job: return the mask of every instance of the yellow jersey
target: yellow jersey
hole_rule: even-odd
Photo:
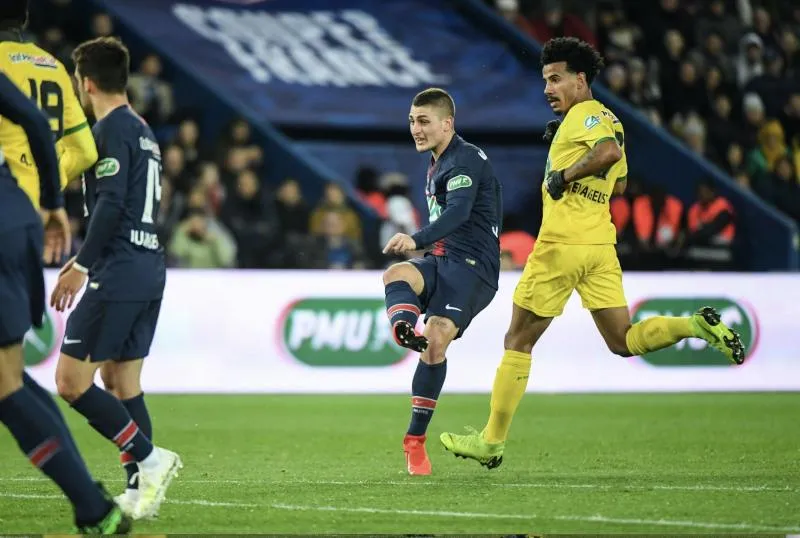
[[[0,46],[0,70],[49,117],[59,162],[62,189],[97,160],[97,151],[86,117],[77,97],[70,76],[63,65],[51,55],[34,44],[15,41],[1,41]],[[21,127],[9,121],[2,121],[0,125],[0,142],[10,169],[22,189],[28,195],[35,207],[39,208],[39,176],[25,133]],[[65,144],[63,140],[72,135],[80,135],[80,143]]]
[[[577,162],[597,144],[608,139],[616,140],[622,150],[622,158],[613,165],[601,176],[588,176],[567,184],[564,196],[558,200],[552,200],[543,183],[543,217],[538,240],[571,244],[616,244],[616,230],[611,221],[609,202],[616,182],[627,180],[627,163],[624,148],[624,131],[621,123],[615,115],[597,100],[588,100],[575,105],[567,112],[551,144],[545,170],[545,178],[550,170],[564,170]]]

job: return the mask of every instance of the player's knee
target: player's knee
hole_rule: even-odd
[[[66,401],[71,403],[77,399],[88,390],[92,383],[92,378],[86,379],[83,375],[68,368],[58,368],[56,374],[56,386],[58,394]]]
[[[431,317],[426,324],[426,337],[428,341],[428,347],[421,357],[423,361],[429,364],[437,364],[443,362],[446,356],[446,352],[450,344],[456,335],[458,330],[453,323],[448,319],[437,317]]]
[[[386,269],[383,274],[383,284],[387,285],[393,282],[403,281],[408,283],[416,293],[420,293],[423,287],[422,276],[418,270],[411,264],[406,262],[402,262],[393,265]]]
[[[633,356],[633,355],[628,348],[624,334],[622,336],[618,336],[612,339],[608,339],[606,342],[608,349],[614,354],[621,357],[629,357]]]
[[[20,389],[23,384],[23,364],[21,347],[18,345],[14,346],[10,346],[0,349],[0,400]]]

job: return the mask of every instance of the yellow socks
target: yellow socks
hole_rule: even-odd
[[[512,419],[526,389],[531,366],[531,358],[530,354],[509,350],[505,350],[502,360],[497,370],[491,397],[491,410],[489,420],[485,430],[485,440],[490,443],[502,442],[506,440]]]
[[[626,343],[629,351],[634,355],[640,355],[670,346],[685,338],[695,336],[692,326],[690,317],[676,317],[656,316],[641,321],[633,325],[626,334]]]

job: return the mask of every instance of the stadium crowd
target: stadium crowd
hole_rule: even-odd
[[[800,223],[800,9],[789,2],[757,2],[753,0],[656,0],[652,3],[632,0],[485,0],[511,22],[542,43],[553,36],[574,35],[598,46],[607,62],[602,82],[614,93],[634,105],[654,123],[668,130],[688,147],[728,172],[737,182]],[[390,261],[380,254],[380,244],[397,231],[413,232],[422,221],[409,198],[408,177],[362,167],[355,179],[356,193],[382,218],[379,232],[370,234],[340,185],[328,184],[320,201],[306,200],[298,182],[289,177],[272,190],[262,180],[265,163],[262,149],[255,143],[250,125],[243,119],[234,120],[211,146],[199,136],[201,119],[196,112],[181,110],[157,54],[136,58],[129,88],[132,105],[153,127],[162,145],[163,164],[160,236],[173,266],[204,268],[378,268]],[[736,229],[734,208],[705,184],[699,189],[697,202],[686,208],[677,198],[631,177],[627,194],[612,201],[612,216],[618,231],[620,255],[625,268],[643,269],[693,267],[723,269],[731,266]],[[32,4],[30,36],[72,70],[70,55],[74,42],[115,32],[115,21],[106,13],[95,13],[88,21],[70,0],[40,0]],[[520,268],[535,241],[513,215],[506,219],[502,241],[504,269]],[[83,205],[80,184],[72,184],[67,194],[77,242],[81,241]]]

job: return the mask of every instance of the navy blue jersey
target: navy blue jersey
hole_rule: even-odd
[[[432,159],[427,176],[426,194],[429,211],[429,224],[412,236],[420,249],[433,245],[433,255],[447,256],[449,260],[465,264],[496,289],[498,284],[500,259],[499,237],[502,218],[502,185],[495,175],[489,159],[480,148],[468,143],[456,135],[437,161]]]
[[[39,170],[40,182],[40,206],[51,210],[63,206],[63,197],[61,193],[57,158],[49,125],[43,114],[4,74],[0,74],[0,121],[11,121],[21,126],[25,130],[33,156]],[[40,217],[25,192],[20,189],[8,166],[2,153],[2,140],[0,140],[0,232],[7,230],[40,223]]]
[[[99,157],[96,166],[84,174],[84,193],[87,213],[90,219],[86,240],[77,256],[77,263],[90,269],[90,289],[95,290],[97,297],[107,300],[130,301],[147,301],[159,299],[163,293],[166,272],[164,248],[159,243],[156,231],[156,219],[159,211],[161,156],[155,137],[148,125],[127,106],[120,106],[96,123],[92,129],[97,144]]]

